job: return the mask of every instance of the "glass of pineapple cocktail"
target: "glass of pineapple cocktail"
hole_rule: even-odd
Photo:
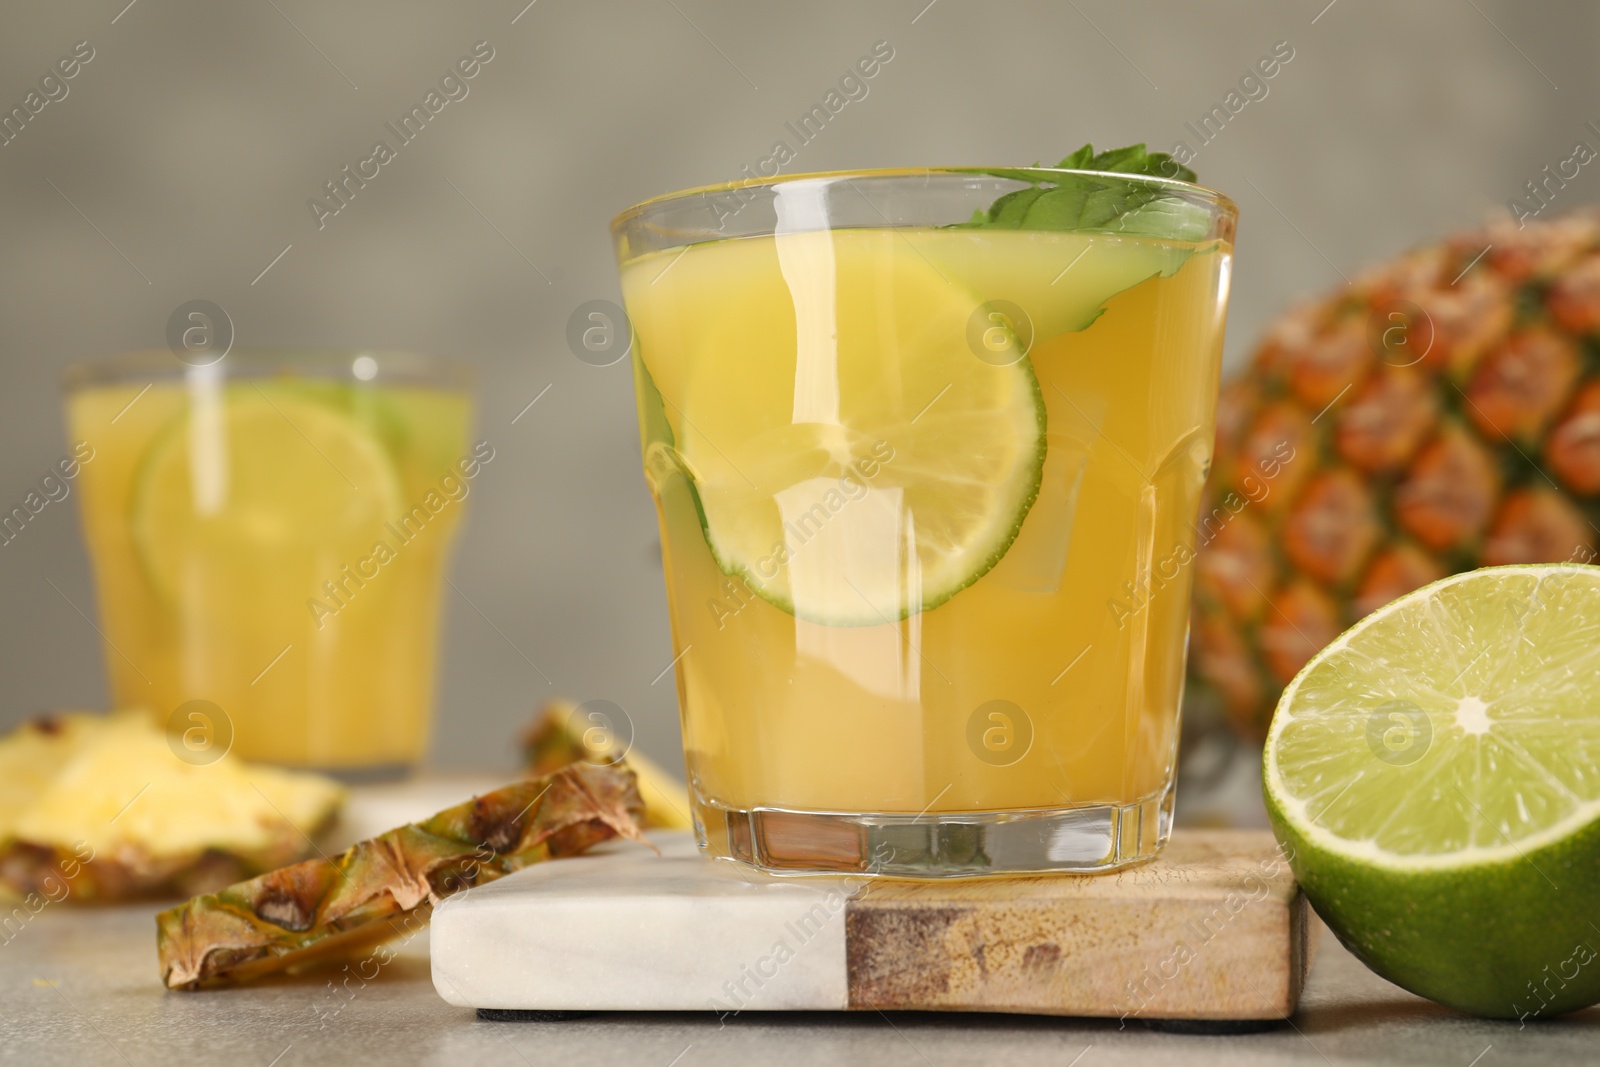
[[[210,366],[185,366],[167,352],[130,355],[68,372],[68,432],[93,450],[80,475],[83,528],[95,574],[112,694],[118,706],[145,708],[171,726],[185,756],[201,763],[227,747],[247,758],[369,776],[398,772],[420,761],[428,738],[440,593],[448,551],[474,478],[493,455],[492,445],[469,448],[470,396],[463,368],[424,356],[380,351],[234,352]]]
[[[697,832],[707,852],[770,870],[929,876],[1112,868],[1152,856],[1169,835],[1195,520],[1210,456],[1235,210],[1225,197],[1192,184],[1147,176],[1034,169],[995,171],[924,169],[790,177],[678,193],[631,208],[613,223],[628,315],[646,476],[658,508],[685,746]]]

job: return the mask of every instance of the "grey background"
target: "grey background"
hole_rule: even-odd
[[[1481,221],[1580,139],[1600,147],[1594,52],[1600,13],[1592,4],[1296,2],[1189,5],[1145,3],[963,4],[955,0],[763,5],[656,0],[633,3],[387,2],[110,0],[0,7],[0,106],[9,111],[75,42],[88,39],[97,55],[0,155],[0,503],[8,510],[65,450],[57,378],[69,362],[162,343],[168,314],[187,299],[209,298],[230,311],[241,344],[408,347],[469,360],[480,370],[479,432],[499,453],[475,484],[452,576],[479,612],[448,593],[435,764],[511,766],[511,736],[544,696],[612,699],[631,713],[642,749],[675,760],[678,734],[671,661],[653,511],[640,473],[628,366],[589,367],[567,350],[565,322],[580,302],[618,297],[606,224],[615,211],[654,193],[732,178],[764,156],[877,40],[889,41],[895,57],[787,169],[1050,162],[1087,139],[1104,148],[1140,139],[1168,149],[1262,57],[1287,40],[1295,57],[1193,162],[1203,181],[1233,195],[1242,209],[1228,351],[1235,366],[1273,313],[1410,244]],[[73,497],[48,509],[0,552],[0,726],[47,707],[104,705],[106,691],[93,600]],[[320,232],[306,204],[481,39],[496,51],[463,100],[451,104]],[[1560,194],[1564,207],[1594,198],[1592,166]]]

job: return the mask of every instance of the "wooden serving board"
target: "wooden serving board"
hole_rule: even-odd
[[[982,1011],[1181,1020],[1258,1020],[1282,1018],[1295,1010],[1314,946],[1316,924],[1270,834],[1261,831],[1179,831],[1156,861],[1114,874],[917,882],[841,877],[772,878],[700,857],[690,834],[653,834],[661,856],[635,845],[611,844],[591,855],[541,865],[442,901],[432,917],[431,952],[434,983],[441,996],[455,1005],[503,1011],[772,1010],[903,1010]]]

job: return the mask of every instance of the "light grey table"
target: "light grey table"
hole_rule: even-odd
[[[337,972],[259,982],[243,989],[171,994],[158,981],[152,906],[76,908],[63,904],[49,906],[0,945],[0,1062],[44,1066],[62,1064],[157,1065],[218,1064],[234,1067],[295,1067],[354,1063],[598,1067],[694,1067],[709,1064],[872,1064],[876,1067],[986,1064],[1097,1067],[1115,1064],[1421,1064],[1461,1067],[1600,1063],[1600,1008],[1528,1026],[1467,1018],[1405,993],[1371,974],[1325,933],[1299,1013],[1269,1032],[1224,1036],[1159,1032],[1139,1023],[999,1015],[748,1013],[722,1022],[712,1013],[596,1016],[558,1023],[489,1023],[441,1001],[431,986],[425,937],[418,936],[371,982],[336,992]],[[365,791],[351,807],[349,833],[404,820],[475,783],[455,782],[393,792]]]
[[[880,1067],[985,1064],[1097,1067],[1114,1064],[1313,1064],[1392,1063],[1492,1067],[1508,1064],[1589,1064],[1600,1060],[1600,1009],[1528,1026],[1466,1018],[1414,997],[1373,976],[1326,934],[1300,1012],[1272,1032],[1227,1036],[1173,1034],[1116,1022],[994,1015],[749,1013],[721,1023],[713,1013],[597,1016],[557,1023],[489,1023],[439,1000],[430,981],[425,938],[419,935],[376,979],[345,994],[329,988],[337,973],[261,982],[247,988],[197,993],[167,993],[158,981],[150,907],[121,906],[96,909],[48,908],[0,948],[0,1063],[150,1065],[203,1064],[255,1067],[361,1063],[467,1065],[563,1064],[578,1067],[731,1064],[871,1063]]]

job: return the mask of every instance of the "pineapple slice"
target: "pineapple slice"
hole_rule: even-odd
[[[44,789],[70,758],[82,750],[87,742],[99,736],[108,719],[103,716],[75,712],[39,718],[26,723],[0,741],[0,839],[8,837],[21,814]]]
[[[585,730],[585,722],[575,713],[580,709],[568,701],[557,699],[546,702],[522,735],[524,765],[530,775],[544,775],[577,761],[602,764],[613,763],[621,757],[616,753],[600,750],[588,741],[597,733],[593,728]],[[692,829],[687,789],[682,781],[641,753],[630,749],[626,754],[626,761],[637,777],[639,791],[645,804],[644,825],[649,828],[672,829]],[[615,742],[609,726],[600,731],[600,741],[608,746]]]
[[[31,722],[0,741],[0,894],[28,895],[57,892],[64,881],[74,898],[110,900],[153,894],[187,894],[215,887],[298,859],[311,850],[313,837],[333,821],[344,795],[341,786],[320,776],[252,766],[227,757],[199,766],[176,759],[163,732],[144,713],[130,711],[104,716],[76,712]]]
[[[540,861],[572,855],[617,836],[643,841],[638,826],[644,810],[633,772],[625,767],[576,763],[543,778],[516,783],[353,846],[336,859],[311,859],[194,899],[157,916],[158,951],[164,982],[174,990],[246,980],[271,972],[298,969],[316,961],[371,946],[421,926],[438,900]]]

